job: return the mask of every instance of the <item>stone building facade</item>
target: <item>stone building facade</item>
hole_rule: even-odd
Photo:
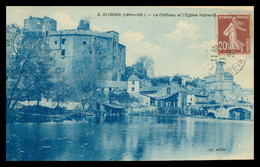
[[[220,61],[219,61],[217,62],[216,63],[216,70],[215,74],[212,74],[205,77],[204,78],[206,81],[206,89],[209,93],[209,95],[208,100],[210,101],[214,100],[218,103],[222,103],[234,98],[234,87],[235,83],[233,80],[233,75],[228,72],[224,72],[224,62]]]
[[[82,66],[82,71],[87,70],[91,70],[94,68],[98,70],[94,72],[96,72],[100,80],[121,80],[121,74],[124,74],[125,70],[126,52],[126,47],[119,43],[119,33],[115,31],[99,32],[90,30],[90,22],[85,20],[81,20],[77,29],[57,30],[57,22],[51,18],[45,17],[41,18],[35,17],[31,17],[24,20],[24,27],[29,30],[34,31],[40,31],[44,32],[47,40],[57,63],[57,67],[63,71],[65,76],[80,75],[81,71],[73,72],[74,67],[81,68],[81,63],[87,63],[91,62],[88,69],[88,65]]]
[[[30,16],[29,18],[24,20],[24,28],[31,31],[37,31],[44,32],[48,37],[48,33],[51,31],[56,31],[57,29],[57,24],[56,20],[53,19],[45,16],[42,18],[38,17],[34,17]]]

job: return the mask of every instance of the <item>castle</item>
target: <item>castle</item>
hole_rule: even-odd
[[[77,28],[78,29],[57,30],[57,23],[54,19],[47,17],[40,18],[38,17],[30,17],[24,20],[24,28],[33,31],[37,31],[45,33],[45,37],[48,42],[52,52],[51,53],[54,57],[57,63],[57,68],[63,71],[64,75],[68,76],[80,74],[80,72],[74,73],[72,72],[75,66],[79,66],[80,69],[80,63],[94,62],[95,68],[97,68],[97,74],[100,80],[104,80],[121,81],[121,74],[125,74],[126,47],[119,43],[119,33],[115,31],[99,32],[90,30],[90,22],[85,20],[81,20]],[[92,66],[88,68],[94,68]]]

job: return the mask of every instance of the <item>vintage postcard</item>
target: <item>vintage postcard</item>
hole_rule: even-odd
[[[131,161],[180,160],[231,160],[254,159],[254,7],[248,6],[214,6],[206,7],[178,6],[142,6],[136,7],[124,6],[6,6],[6,13],[6,161]]]

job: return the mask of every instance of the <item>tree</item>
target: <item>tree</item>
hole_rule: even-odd
[[[112,99],[114,100],[112,101],[116,101],[122,105],[127,105],[127,104],[135,102],[139,102],[139,101],[136,97],[132,96],[127,92],[125,91],[121,91],[123,92],[110,92],[109,94],[109,98]]]
[[[96,105],[95,105],[98,99],[97,86],[97,82],[99,79],[100,70],[100,66],[96,62],[95,64],[96,60],[94,57],[78,56],[80,57],[74,57],[72,63],[72,73],[70,77],[71,79],[71,85],[74,89],[74,97],[73,99],[78,101],[82,103],[83,110],[85,109],[85,105],[88,104],[89,105],[89,109],[94,109]]]
[[[165,84],[169,85],[170,83],[170,77],[162,77],[158,78],[155,78],[151,79],[151,84],[154,86],[167,85]]]
[[[52,99],[57,102],[57,106],[55,107],[59,107],[60,106],[60,102],[70,101],[69,100],[71,99],[73,92],[73,87],[72,89],[68,83],[68,81],[64,78],[60,79],[62,80],[58,80],[54,82],[51,92],[52,92],[51,95]]]
[[[129,80],[127,79],[130,78],[131,75],[134,74],[135,69],[134,68],[133,66],[126,66],[125,70],[125,74],[122,74],[121,76],[121,80],[125,81]]]
[[[172,82],[174,82],[179,85],[181,86],[182,84],[182,78],[179,76],[174,76],[172,80]]]
[[[152,59],[147,56],[142,56],[138,58],[135,64],[134,64],[130,67],[126,67],[126,72],[125,76],[122,77],[127,79],[133,74],[137,75],[139,79],[147,79],[152,76],[153,76],[153,67],[154,63]]]
[[[192,80],[194,81],[188,81],[184,84],[187,86],[189,85],[194,87],[198,87],[198,82],[197,84],[196,80]]]
[[[154,67],[154,62],[150,57],[146,56],[141,56],[137,59],[136,64],[138,63],[142,64],[143,69],[146,71],[147,76],[152,77],[154,74],[154,69],[153,71]]]
[[[50,55],[50,49],[44,38],[44,34],[41,32],[33,32],[22,29],[18,26],[13,24],[6,27],[6,67],[6,107],[8,111],[13,111],[13,110],[19,101],[25,100],[31,97],[40,97],[45,95],[50,89],[52,85],[51,78],[51,74],[53,69],[54,63],[54,59]]]
[[[147,71],[144,67],[143,63],[141,62],[137,62],[132,66],[134,69],[134,74],[138,76],[137,77],[141,79],[145,79],[148,78]]]

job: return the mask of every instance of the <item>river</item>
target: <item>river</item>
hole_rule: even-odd
[[[74,120],[70,121],[56,122],[28,123],[16,122],[6,123],[6,160],[9,161],[103,161],[125,161],[154,160],[169,160],[232,159],[238,159],[253,158],[254,136],[254,123],[251,121],[227,120],[199,118],[194,118],[173,116],[101,116],[99,117],[87,117],[79,121]]]

